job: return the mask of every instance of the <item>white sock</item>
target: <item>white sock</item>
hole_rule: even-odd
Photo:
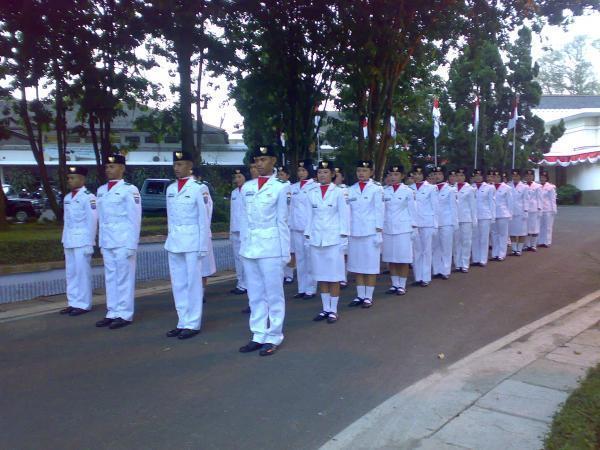
[[[323,306],[323,311],[329,311],[330,295],[331,294],[327,293],[322,292],[321,295],[322,302]]]
[[[337,309],[339,298],[340,297],[330,297],[330,305],[329,312],[333,312],[333,313],[337,314]]]
[[[406,284],[407,278],[399,277],[398,275],[398,287],[400,287],[404,289],[406,288]]]
[[[391,276],[392,286],[395,287],[399,287],[400,285],[400,277],[398,276],[393,275]]]
[[[365,286],[361,285],[357,285],[356,287],[357,293],[357,297],[360,298],[364,298]]]
[[[366,286],[365,289],[366,290],[365,294],[365,298],[370,299],[374,298],[373,297],[374,287],[372,286]]]

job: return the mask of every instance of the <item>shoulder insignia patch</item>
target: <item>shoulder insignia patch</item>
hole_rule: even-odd
[[[131,186],[132,184],[128,182],[124,182],[124,185]]]
[[[373,181],[373,185],[374,184],[378,186],[381,186],[381,183],[377,182],[378,181]]]

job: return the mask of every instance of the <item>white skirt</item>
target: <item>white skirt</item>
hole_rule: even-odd
[[[391,234],[383,234],[382,261],[390,263],[413,263],[413,246],[412,233]]]
[[[538,234],[541,232],[540,231],[541,212],[535,211],[537,212],[529,212],[528,215],[528,221],[527,230],[528,234],[534,234],[532,235]]]
[[[347,267],[349,272],[361,274],[380,274],[380,264],[381,246],[375,246],[376,235],[369,236],[349,236],[348,241],[348,262]]]
[[[518,237],[527,235],[527,217],[522,215],[520,216],[514,216],[510,219],[509,224],[509,236],[514,236]]]
[[[208,252],[207,256],[201,258],[201,269],[202,277],[207,277],[213,275],[216,271],[216,266],[213,248],[212,239],[209,239],[208,246]]]
[[[315,281],[332,282],[336,282],[343,281],[345,276],[345,264],[342,244],[323,247],[310,246],[309,249],[312,268],[311,272],[312,276]]]

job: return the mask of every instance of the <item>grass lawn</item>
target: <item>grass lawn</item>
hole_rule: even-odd
[[[595,450],[600,449],[600,364],[594,368],[590,369],[586,378],[579,387],[570,395],[562,409],[555,415],[550,432],[545,441],[545,450]]]
[[[34,262],[62,261],[64,257],[61,241],[62,229],[62,224],[39,224],[35,222],[24,224],[10,224],[8,230],[0,231],[0,265],[32,263]],[[167,234],[167,222],[166,217],[143,217],[141,236],[155,236]],[[212,232],[228,231],[228,224],[220,223],[212,223]],[[99,250],[96,248],[95,256],[100,256]]]

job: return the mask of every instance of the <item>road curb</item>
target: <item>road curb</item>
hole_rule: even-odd
[[[475,405],[481,398],[522,369],[561,346],[600,321],[600,289],[569,305],[523,327],[487,345],[444,369],[436,372],[399,392],[357,420],[322,446],[321,450],[394,448],[403,449],[426,448],[419,445],[433,436],[450,422]],[[439,448],[456,448],[448,446]]]
[[[29,305],[25,305],[21,308],[17,308],[6,311],[0,312],[0,323],[30,318],[47,314],[55,313],[66,306],[64,302],[57,302],[56,303]],[[171,286],[170,281],[166,281],[160,285],[140,288],[135,290],[135,298],[138,299],[147,296],[166,293],[171,291]],[[209,285],[217,284],[230,281],[236,278],[235,272],[231,274],[218,275],[208,278],[207,283]],[[93,295],[92,302],[94,306],[105,304],[106,298],[104,294]]]

